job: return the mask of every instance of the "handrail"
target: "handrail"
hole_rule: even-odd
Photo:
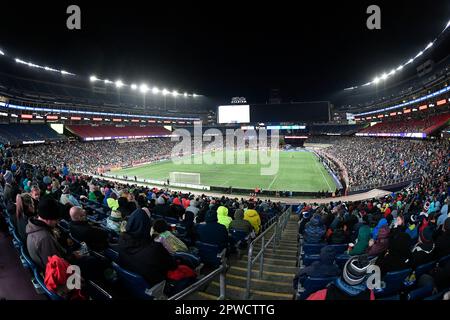
[[[225,281],[225,273],[227,269],[226,258],[226,248],[219,255],[218,253],[218,258],[221,258],[221,265],[217,268],[208,274],[180,292],[168,298],[168,300],[179,300],[191,294],[197,290],[201,286],[210,282],[219,274],[220,278],[219,285],[220,283],[220,295],[218,300],[225,300],[225,292],[226,288]]]
[[[263,277],[264,254],[267,248],[272,244],[272,249],[274,253],[281,237],[281,235],[287,224],[290,216],[292,212],[292,206],[289,206],[287,210],[276,219],[276,221],[257,237],[249,244],[248,253],[247,271],[246,288],[244,299],[250,299],[251,284],[252,272],[253,266],[259,258],[259,279]],[[261,246],[258,252],[253,259],[253,251],[255,244],[259,242],[261,239]],[[275,229],[273,233],[267,241],[266,236],[272,229]]]

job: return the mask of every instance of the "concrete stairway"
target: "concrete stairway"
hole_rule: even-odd
[[[250,300],[289,300],[293,298],[293,288],[292,281],[298,269],[296,266],[298,246],[297,237],[298,232],[297,215],[292,215],[289,220],[285,230],[282,234],[279,244],[274,253],[270,245],[264,256],[264,271],[261,280],[259,277],[259,261],[253,266],[253,270]],[[244,249],[243,254],[239,259],[236,255],[231,257],[228,263],[230,266],[226,275],[226,298],[233,300],[240,300],[244,298],[246,287],[247,263],[247,251]],[[198,291],[187,298],[190,299],[217,299],[219,295],[219,279],[217,278],[210,283],[203,291]],[[255,256],[260,247],[260,243],[255,246],[253,257]]]

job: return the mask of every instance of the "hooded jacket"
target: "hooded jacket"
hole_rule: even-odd
[[[389,240],[390,230],[387,225],[383,225],[378,231],[378,236],[373,245],[369,249],[367,253],[370,256],[377,256],[383,253],[388,249],[389,245]]]
[[[255,231],[256,234],[258,234],[260,230],[261,226],[261,220],[259,215],[257,211],[253,209],[247,209],[244,213],[244,220],[245,220],[249,221]]]
[[[229,241],[229,237],[228,232],[225,226],[221,224],[217,223],[217,214],[211,210],[206,213],[205,218],[205,223],[197,224],[196,227],[197,240],[207,243],[212,244],[218,245],[220,249],[227,248]]]
[[[389,245],[388,252],[384,256],[377,258],[376,264],[380,267],[382,275],[386,274],[387,272],[396,271],[402,270],[411,267],[411,258],[410,245],[411,239],[409,235],[405,233],[398,233],[395,237],[391,237]]]
[[[217,215],[218,223],[222,224],[223,225],[228,229],[230,224],[232,220],[228,215],[228,208],[224,206],[220,206],[217,210]]]
[[[176,263],[172,257],[162,244],[155,242],[150,239],[150,222],[148,216],[144,213],[136,210],[130,217],[126,227],[126,232],[121,234],[119,242],[119,265],[124,268],[140,275],[152,286],[166,279],[167,271],[176,269]]]
[[[331,246],[326,246],[321,249],[320,256],[320,261],[314,261],[311,265],[300,270],[298,275],[295,279],[299,279],[302,286],[307,277],[329,277],[338,276],[342,273],[340,269],[335,263],[336,252]],[[294,280],[294,287],[297,285],[296,280]]]
[[[389,224],[385,218],[382,218],[378,223],[376,227],[373,229],[372,234],[372,239],[377,240],[379,229],[385,225]]]
[[[355,245],[351,251],[350,249],[349,255],[353,256],[356,255],[360,255],[365,253],[368,247],[368,243],[370,239],[370,230],[369,226],[365,225],[361,225],[358,232],[358,236],[357,241]]]
[[[66,252],[64,248],[59,244],[57,240],[54,236],[51,228],[42,221],[38,220],[35,218],[30,218],[26,228],[27,238],[27,249],[30,256],[33,261],[41,271],[45,269],[49,258],[55,255],[62,258],[65,258]]]
[[[243,211],[240,209],[235,211],[235,220],[232,221],[229,226],[229,229],[233,229],[235,230],[242,231],[248,234],[252,232],[253,231],[253,227],[248,220],[244,220],[244,215]]]
[[[326,228],[321,221],[320,216],[315,216],[306,224],[304,234],[304,239],[305,243],[313,244],[316,243],[320,243],[322,240],[325,234],[326,230]]]

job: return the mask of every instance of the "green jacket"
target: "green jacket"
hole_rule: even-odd
[[[365,225],[362,225],[359,229],[357,241],[355,245],[351,251],[348,253],[351,255],[360,255],[366,253],[368,247],[368,243],[371,237],[371,232],[369,226]]]

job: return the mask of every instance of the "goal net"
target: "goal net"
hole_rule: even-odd
[[[169,177],[170,183],[176,183],[189,184],[200,185],[200,173],[177,172],[170,172]]]

